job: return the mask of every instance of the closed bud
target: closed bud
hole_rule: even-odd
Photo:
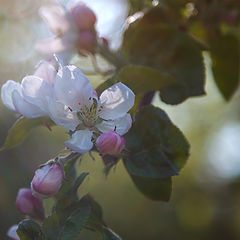
[[[94,50],[96,43],[96,36],[93,32],[89,31],[84,31],[80,33],[78,37],[77,43],[77,47],[78,47],[81,54],[81,50],[87,51],[90,52],[94,52]]]
[[[124,138],[114,131],[108,131],[104,133],[103,133],[97,138],[96,143],[100,153],[104,155],[107,154],[112,155],[116,155],[120,153],[124,149],[126,142]]]
[[[33,196],[32,192],[30,188],[21,188],[23,189],[19,189],[18,194],[16,200],[16,206],[20,213],[25,214],[23,215],[28,215],[34,218],[42,220],[44,217],[44,212],[42,200]]]
[[[94,26],[96,22],[96,16],[94,12],[84,4],[74,4],[70,9],[70,13],[75,22],[77,26],[80,31],[89,30],[93,29]]]
[[[59,190],[62,184],[63,178],[64,178],[64,174],[62,169],[60,165],[55,162],[51,162],[44,165],[35,171],[35,174],[33,179],[31,183],[31,188],[34,196],[41,198],[49,198],[55,195]]]

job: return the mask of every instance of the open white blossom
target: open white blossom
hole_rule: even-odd
[[[135,95],[127,86],[119,82],[110,87],[104,91],[98,99],[96,92],[87,78],[80,69],[72,65],[64,66],[60,64],[58,72],[55,71],[54,67],[46,62],[43,61],[32,76],[28,76],[23,79],[21,84],[10,80],[5,83],[2,88],[2,101],[7,107],[19,113],[28,118],[35,118],[41,116],[49,116],[57,125],[62,126],[70,130],[71,135],[71,139],[64,144],[72,150],[80,153],[84,153],[92,149],[94,140],[99,134],[110,130],[114,130],[121,135],[125,134],[131,126],[132,122],[131,116],[127,112],[131,109],[134,104]]]
[[[53,65],[52,65],[46,61],[41,61],[38,65],[33,75],[30,75],[23,78],[21,84],[15,81],[9,80],[2,86],[1,91],[1,97],[4,104],[10,109],[21,114],[22,115],[27,118],[34,118],[42,116],[48,116],[48,103],[53,95],[53,84],[57,73]]]

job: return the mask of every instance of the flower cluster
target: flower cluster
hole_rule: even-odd
[[[40,14],[47,23],[55,38],[39,41],[36,48],[45,55],[47,60],[41,61],[36,67],[34,73],[23,78],[21,83],[9,80],[1,87],[1,95],[2,101],[6,107],[26,118],[32,118],[45,117],[50,118],[56,125],[67,128],[70,139],[65,142],[65,146],[71,151],[71,154],[83,154],[93,149],[97,151],[102,155],[118,155],[124,150],[126,141],[123,136],[130,129],[132,124],[132,120],[131,115],[127,112],[134,106],[135,95],[127,86],[120,82],[116,83],[102,92],[99,96],[88,79],[77,66],[68,64],[71,54],[76,52],[84,56],[86,52],[94,53],[97,41],[97,38],[95,29],[96,17],[94,12],[84,4],[75,4],[68,10],[59,5],[44,7],[40,8]],[[31,183],[31,188],[23,188],[19,190],[16,201],[16,205],[19,212],[38,221],[42,221],[45,217],[42,199],[49,198],[57,194],[62,185],[64,178],[63,163],[57,158],[42,165],[36,170]],[[12,239],[19,240],[16,231],[18,226],[14,225],[9,230],[7,234]]]
[[[47,6],[43,6],[39,11],[41,16],[48,26],[51,31],[56,37],[39,41],[36,46],[37,50],[49,58],[51,58],[53,54],[56,54],[67,62],[72,54],[76,52],[83,54],[86,52],[93,52],[96,44],[96,33],[95,28],[96,16],[94,12],[89,8],[85,5],[80,3],[81,4],[75,4],[71,6],[70,10],[65,9],[63,6],[59,5]]]
[[[24,77],[21,84],[10,80],[5,83],[2,87],[2,101],[10,109],[15,111],[28,118],[34,118],[42,116],[49,116],[57,125],[62,126],[68,129],[71,136],[70,140],[65,142],[66,147],[74,151],[82,154],[91,150],[97,138],[100,134],[110,130],[114,131],[122,136],[128,131],[131,126],[132,121],[131,116],[127,112],[131,109],[134,104],[134,93],[125,85],[119,82],[108,88],[98,97],[90,82],[80,69],[72,65],[63,66],[60,62],[58,72],[49,62],[41,62],[33,75]]]

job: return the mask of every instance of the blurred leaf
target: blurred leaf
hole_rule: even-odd
[[[160,201],[169,201],[170,199],[172,188],[172,184],[171,177],[162,179],[158,179],[148,178],[131,175],[131,177],[137,188],[147,197],[153,200]]]
[[[60,228],[59,218],[57,214],[55,212],[54,214],[45,219],[44,223],[43,224],[43,232],[46,239],[47,240],[58,239],[59,232]]]
[[[202,55],[200,49],[193,39],[173,25],[163,21],[159,23],[151,21],[153,17],[151,13],[153,11],[156,16],[158,12],[155,7],[147,13],[143,18],[131,24],[125,33],[123,44],[123,51],[125,56],[132,64],[148,66],[156,69],[163,73],[170,74],[176,81],[169,86],[166,87],[160,91],[162,100],[167,103],[172,104],[176,104],[180,103],[189,97],[203,95],[204,93],[204,68]]]
[[[81,231],[84,227],[90,215],[91,211],[91,209],[88,203],[85,198],[83,198],[78,202],[77,206],[77,210],[76,208],[73,213],[67,218],[65,223],[60,233],[60,235],[59,240],[75,240]]]
[[[212,61],[212,67],[214,78],[219,90],[222,94],[225,99],[228,100],[230,99],[238,87],[239,85],[239,72],[240,62],[239,41],[237,37],[233,35],[227,34],[229,35],[221,35],[223,36],[218,35],[210,39],[211,48],[210,52]]]
[[[143,9],[143,8],[152,6],[152,0],[129,0],[130,8],[130,13],[129,13],[130,15],[134,13]]]
[[[174,80],[170,75],[157,70],[150,67],[145,66],[141,66],[131,65],[130,66],[126,66],[122,68],[120,72],[115,76],[109,79],[98,87],[97,90],[99,94],[107,88],[111,86],[115,83],[119,81],[123,83],[129,87],[135,94],[139,94],[155,90],[160,90],[165,87],[171,85],[174,81]]]
[[[24,219],[26,220],[21,221],[18,225],[17,233],[21,240],[40,240],[42,239],[41,234],[41,229],[39,225],[35,222],[29,219]]]
[[[166,113],[162,110],[153,106],[148,106],[142,108],[136,115],[136,119],[131,129],[126,135],[126,146],[130,153],[123,155],[124,163],[128,171],[131,175],[152,178],[164,178],[177,175],[179,171],[184,165],[189,155],[189,144],[179,129],[171,122]]]
[[[40,126],[46,126],[49,128],[54,125],[55,125],[49,118],[43,117],[33,119],[29,119],[22,117],[19,119],[18,119],[8,132],[8,135],[4,144],[0,151],[6,150],[17,146],[21,144],[30,132],[33,129]]]

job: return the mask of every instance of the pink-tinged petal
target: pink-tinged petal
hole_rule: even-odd
[[[18,83],[12,80],[8,80],[5,84],[4,83],[1,89],[1,94],[2,102],[3,102],[5,106],[14,111],[16,111],[15,107],[13,103],[12,96],[13,91],[15,90],[21,93],[21,87],[20,83]]]
[[[77,131],[73,134],[71,139],[70,140],[65,142],[65,146],[73,151],[78,152],[82,154],[83,154],[91,150],[93,146],[93,144],[91,140],[92,136],[92,132],[88,130],[81,130]]]
[[[71,21],[70,17],[64,8],[59,5],[55,5],[53,6],[44,6],[40,8],[39,13],[40,15],[47,24],[49,28],[55,35],[60,36],[61,36],[71,30],[73,26],[73,24]]]
[[[110,130],[115,131],[119,134],[122,135],[123,135],[128,132],[132,125],[132,119],[130,114],[126,114],[126,115],[120,118],[114,120],[104,121],[104,120],[100,123],[95,126],[102,132],[105,132]]]
[[[71,66],[66,66],[61,69],[60,70],[57,75],[54,87],[54,92],[57,100],[63,103],[69,107],[74,111],[79,111],[81,106],[85,105],[90,106],[88,105],[92,102],[91,101],[90,97],[94,97],[94,90],[90,82],[87,78],[81,71],[81,70],[74,66],[70,65]]]
[[[54,66],[47,61],[41,61],[37,66],[35,71],[33,75],[38,77],[42,79],[48,83],[48,84],[53,85],[56,77],[57,72]]]
[[[36,76],[26,76],[22,81],[22,92],[24,99],[30,103],[35,105],[42,109],[43,111],[47,111],[48,99],[51,98],[52,98],[53,93],[53,89],[51,85],[46,81]]]
[[[37,106],[27,102],[23,98],[19,93],[17,90],[14,90],[12,94],[12,98],[14,106],[17,112],[18,112],[22,115],[27,118],[34,118],[42,116],[46,116],[46,113],[43,111]]]
[[[104,119],[107,120],[113,120],[122,117],[133,107],[135,99],[135,95],[132,91],[132,90],[122,83],[119,82],[110,87],[103,92],[100,97],[100,101],[103,107],[103,108],[99,116]]]
[[[42,54],[48,57],[52,57],[54,53],[59,54],[68,54],[69,56],[72,55],[75,45],[75,40],[74,36],[70,35],[71,36],[67,35],[61,38],[53,38],[49,39],[41,40],[37,42],[35,47],[37,51],[38,51]]]
[[[79,124],[81,123],[77,116],[75,112],[71,112],[64,104],[58,102],[52,101],[49,102],[48,110],[50,118],[59,126],[62,126],[68,129],[69,130],[74,131]]]
[[[19,235],[18,237],[16,230],[17,232],[18,226],[19,225],[14,225],[12,226],[8,229],[7,234],[8,237],[13,239],[14,240],[20,240]]]

